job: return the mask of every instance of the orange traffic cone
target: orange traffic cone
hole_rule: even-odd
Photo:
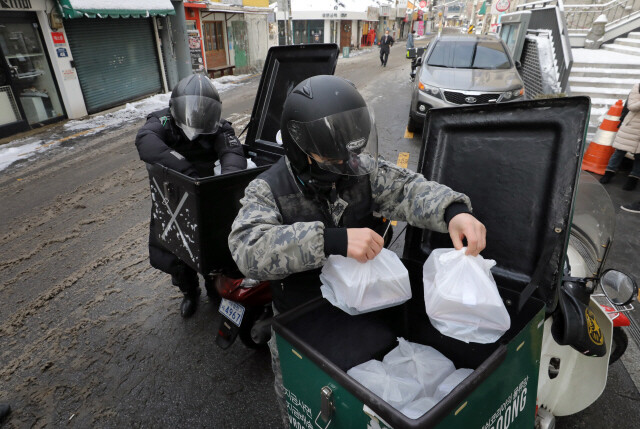
[[[620,122],[620,118],[623,107],[623,100],[618,100],[609,110],[603,121],[599,127],[583,158],[582,170],[589,171],[601,175],[603,175],[610,158],[614,151],[612,144],[617,133]]]

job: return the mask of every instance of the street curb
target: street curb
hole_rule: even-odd
[[[628,346],[624,354],[622,355],[621,360],[626,369],[630,376],[638,392],[640,392],[640,349],[632,338],[628,342]]]

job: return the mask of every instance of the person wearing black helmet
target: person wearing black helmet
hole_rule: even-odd
[[[286,155],[248,185],[229,237],[229,245],[233,258],[244,275],[251,278],[271,281],[275,313],[286,311],[321,295],[319,273],[329,255],[341,255],[365,262],[376,257],[384,246],[381,233],[375,231],[377,222],[373,212],[380,212],[385,218],[405,221],[414,226],[449,233],[456,249],[463,248],[463,238],[467,241],[467,253],[475,255],[485,248],[486,232],[484,225],[471,215],[471,205],[468,197],[437,183],[428,181],[421,175],[399,167],[378,158],[376,125],[372,112],[352,83],[337,76],[314,76],[298,84],[288,96],[283,107],[280,132]],[[286,414],[276,346],[273,336],[270,344],[280,406]]]
[[[235,134],[230,122],[221,118],[222,105],[218,92],[208,78],[202,75],[195,74],[180,81],[173,90],[168,107],[150,114],[144,126],[138,132],[135,143],[141,160],[153,164],[158,163],[191,177],[214,176],[214,165],[219,159],[222,174],[246,169],[247,165],[242,146]],[[182,317],[188,318],[196,311],[200,294],[197,272],[188,266],[164,247],[153,233],[154,219],[152,214],[150,224],[149,249],[151,266],[171,275],[173,285],[178,286],[184,295],[180,308]],[[207,287],[207,291],[214,289]]]

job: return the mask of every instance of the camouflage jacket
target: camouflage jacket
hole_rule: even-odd
[[[248,277],[261,280],[282,279],[292,274],[322,267],[326,260],[324,249],[324,224],[320,222],[300,222],[289,225],[282,225],[282,217],[267,181],[257,178],[249,184],[241,201],[241,208],[232,226],[228,241],[232,255],[242,273]],[[462,202],[471,210],[471,204],[468,197],[436,182],[428,181],[420,174],[396,166],[388,162],[380,160],[378,168],[370,177],[372,197],[375,203],[379,204],[381,214],[388,219],[404,221],[413,226],[447,233],[447,226],[444,218],[445,210],[451,203]],[[346,207],[346,202],[339,198],[330,210],[339,220]]]

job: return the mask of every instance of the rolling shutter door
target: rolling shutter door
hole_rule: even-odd
[[[79,18],[66,20],[64,25],[88,112],[93,113],[151,94],[161,92],[161,79],[153,29],[150,19],[131,18],[127,19],[121,18]]]

